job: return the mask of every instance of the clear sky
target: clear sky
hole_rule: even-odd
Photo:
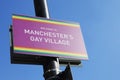
[[[120,0],[48,0],[48,4],[49,8],[50,16],[53,19],[64,20],[71,21],[75,21],[80,23],[87,50],[89,56],[89,60],[87,61],[82,61],[82,67],[72,67],[72,72],[74,80],[120,80],[120,29]],[[31,16],[35,16],[33,5],[33,0],[1,0],[0,3],[0,80],[44,80],[43,75],[43,70],[42,66],[34,65],[29,65],[11,64],[10,61],[10,46],[9,25],[12,24],[12,14],[21,14]],[[64,65],[60,68],[64,70]]]

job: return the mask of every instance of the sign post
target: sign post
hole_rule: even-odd
[[[80,60],[87,60],[88,58],[87,52],[85,47],[83,38],[79,23],[66,21],[62,21],[54,20],[50,19],[50,18],[47,5],[47,1],[45,0],[34,0],[34,4],[35,12],[36,17],[32,17],[28,16],[13,14],[12,19],[13,24],[12,24],[10,29],[11,35],[11,44],[10,48],[11,56],[11,63],[18,64],[30,64],[43,65],[44,76],[45,80],[73,80],[70,68],[70,64],[74,65],[78,65],[81,63]],[[65,70],[61,72],[59,69],[59,64],[66,64],[68,65]]]
[[[45,58],[48,60],[43,64],[44,74],[44,76],[45,80],[52,80],[53,77],[54,79],[54,75],[55,77],[58,73],[59,75],[59,59],[54,57],[55,58],[49,57]],[[50,18],[47,5],[47,1],[45,0],[34,0],[34,4],[36,16],[41,17],[43,17],[49,19]]]

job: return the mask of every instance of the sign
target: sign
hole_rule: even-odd
[[[84,42],[81,31],[80,26],[78,23],[70,22],[59,21],[53,20],[37,17],[32,17],[17,15],[13,15],[12,17],[13,23],[12,27],[13,33],[12,31],[13,37],[13,53],[16,54],[23,54],[32,55],[43,56],[54,57],[58,57],[61,59],[67,59],[80,60],[84,59],[84,60],[88,59],[87,53],[85,47]]]

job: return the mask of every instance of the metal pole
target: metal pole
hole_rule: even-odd
[[[35,12],[36,16],[40,17],[44,17],[49,19],[50,18],[48,10],[47,1],[45,0],[34,0],[34,2]]]
[[[56,75],[59,74],[59,59],[57,58],[45,57],[46,59],[46,61],[43,65],[44,72],[44,76],[45,80],[53,80]],[[49,19],[49,17],[50,19],[47,5],[47,1],[45,0],[34,0],[35,14],[37,15],[35,16],[42,17]]]

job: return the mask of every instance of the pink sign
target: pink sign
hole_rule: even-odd
[[[16,15],[14,15],[12,16],[13,20],[13,49],[15,54],[24,54],[33,55],[44,56],[55,57],[71,59],[79,60],[86,59],[84,60],[88,59],[88,58],[85,47],[84,42],[81,31],[80,26],[78,23],[68,22],[59,21],[46,19],[38,17],[32,17]]]

